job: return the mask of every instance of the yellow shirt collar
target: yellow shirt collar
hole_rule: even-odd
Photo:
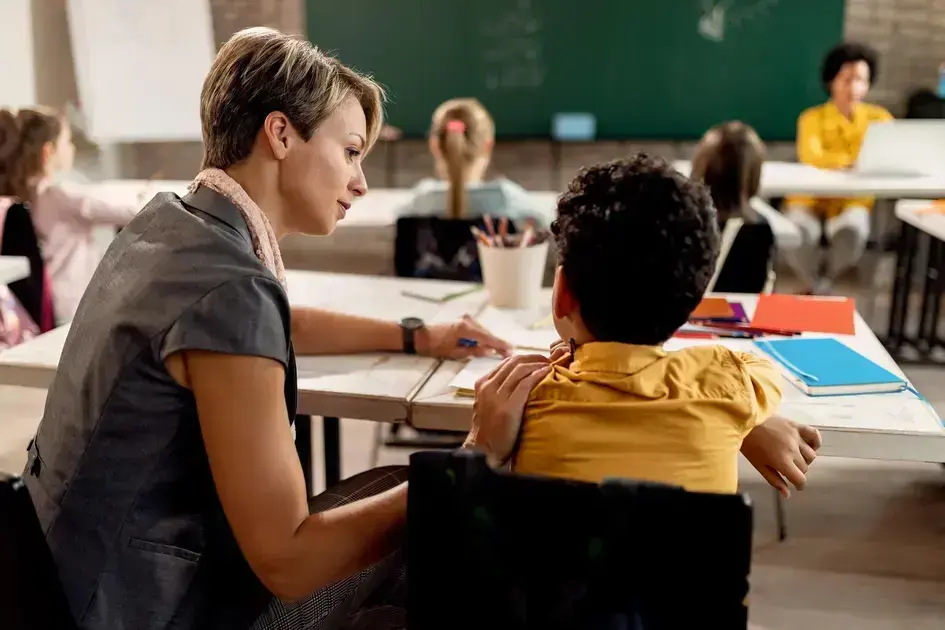
[[[830,118],[838,120],[841,124],[845,124],[857,128],[864,128],[868,123],[868,112],[862,103],[858,103],[854,106],[852,119],[848,119],[845,115],[841,113],[833,101],[829,100],[825,105],[825,112]]]
[[[636,373],[662,358],[666,357],[667,353],[660,347],[607,342],[592,342],[580,346],[575,352],[574,360],[569,368],[573,373],[586,372],[605,372],[632,375]]]

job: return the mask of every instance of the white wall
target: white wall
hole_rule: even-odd
[[[36,104],[36,80],[32,25],[30,0],[0,0],[0,61],[0,106],[9,107],[20,107]]]

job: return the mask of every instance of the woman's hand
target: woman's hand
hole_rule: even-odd
[[[789,482],[799,490],[803,490],[806,484],[806,474],[810,465],[817,457],[816,451],[821,447],[821,437],[818,429],[775,415],[754,428],[745,438],[742,445],[741,452],[769,483],[785,497],[790,495]]]
[[[470,316],[465,315],[459,320],[449,324],[430,325],[418,331],[416,337],[417,352],[422,355],[450,359],[460,359],[472,356],[486,356],[496,354],[507,357],[511,351],[511,345],[491,334]]]
[[[473,426],[463,446],[483,450],[491,467],[499,467],[508,462],[514,449],[521,426],[524,411],[530,392],[552,369],[547,358],[540,355],[519,355],[505,360],[494,370],[476,382],[473,421]]]

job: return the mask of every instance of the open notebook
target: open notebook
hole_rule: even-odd
[[[551,345],[557,342],[559,338],[547,314],[540,311],[508,311],[487,307],[476,320],[493,334],[512,344],[514,354],[549,354]],[[498,357],[478,357],[469,360],[462,370],[452,380],[448,386],[459,396],[473,396],[476,381],[490,372],[503,360]]]

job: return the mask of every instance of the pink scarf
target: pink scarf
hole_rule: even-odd
[[[254,251],[257,257],[285,287],[285,270],[277,238],[268,218],[240,185],[223,171],[219,169],[212,168],[200,171],[189,188],[193,190],[200,186],[204,186],[228,198],[239,210],[249,229]]]

